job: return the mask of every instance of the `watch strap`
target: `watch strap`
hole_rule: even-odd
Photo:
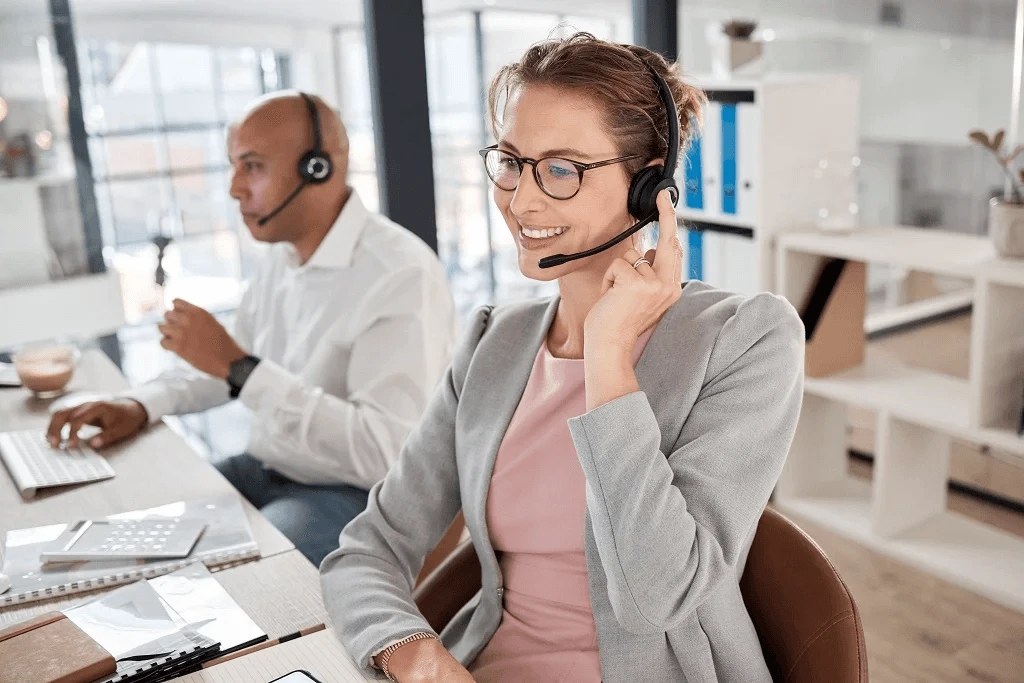
[[[230,397],[234,399],[239,396],[248,378],[260,362],[259,358],[251,355],[247,355],[231,363],[228,374],[227,380],[230,390]]]

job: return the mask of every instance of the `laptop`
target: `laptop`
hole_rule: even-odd
[[[0,432],[0,457],[24,499],[34,498],[38,489],[87,483],[113,478],[115,473],[108,461],[94,450],[83,444],[77,448],[52,448],[47,441],[45,431],[40,429]]]

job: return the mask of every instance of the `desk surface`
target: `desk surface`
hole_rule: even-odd
[[[170,683],[265,683],[295,670],[307,670],[323,683],[363,683],[374,680],[366,678],[355,665],[347,651],[331,632],[327,630],[289,641],[221,664],[199,672],[175,679]]]
[[[4,468],[0,467],[0,535],[11,529],[66,522],[73,517],[94,517],[155,506],[184,499],[222,495],[235,490],[211,465],[193,451],[178,435],[162,424],[147,430],[139,437],[105,451],[117,474],[112,480],[45,491],[32,500],[24,501]],[[243,500],[262,558],[215,572],[225,589],[272,639],[326,621],[317,569],[253,507]],[[0,430],[43,427],[48,423],[48,402],[38,401],[23,389],[4,389],[0,391]],[[98,351],[84,354],[71,391],[115,392],[126,385],[117,367]],[[0,627],[98,595],[99,590],[67,597],[0,609]]]
[[[116,472],[114,478],[102,482],[40,491],[33,500],[24,501],[5,469],[0,468],[0,539],[8,530],[66,522],[73,517],[97,517],[156,506],[190,498],[206,498],[233,492],[233,487],[206,461],[192,450],[181,437],[161,423],[150,428],[133,439],[103,451]],[[50,402],[37,400],[25,389],[0,389],[0,431],[45,427],[48,423]],[[98,350],[84,353],[69,391],[116,392],[128,386],[115,365]],[[293,549],[294,545],[243,499],[254,535],[264,558]]]
[[[228,593],[253,620],[272,640],[315,625],[326,623],[327,616],[323,604],[318,571],[298,550],[290,550],[272,557],[244,563],[216,571],[214,575]],[[66,597],[29,603],[0,609],[0,629],[51,611],[60,610],[99,595],[101,590]]]

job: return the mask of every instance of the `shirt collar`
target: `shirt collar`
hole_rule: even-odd
[[[370,215],[354,188],[349,188],[349,196],[338,217],[309,260],[304,264],[303,268],[344,268],[350,266],[355,247]],[[297,264],[297,259],[293,257],[293,263]]]

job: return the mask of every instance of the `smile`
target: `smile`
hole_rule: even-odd
[[[534,228],[520,227],[520,235],[533,239],[545,239],[557,236],[562,234],[568,230],[568,227],[562,226],[563,227],[549,228]]]

